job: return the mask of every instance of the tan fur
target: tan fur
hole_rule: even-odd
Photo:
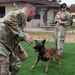
[[[48,59],[47,62],[45,72],[47,73],[48,72],[48,68],[50,63],[53,56],[55,57],[59,64],[60,65],[61,65],[60,58],[60,56],[58,54],[58,50],[55,50],[57,49],[53,47],[51,48],[46,48],[45,51],[44,55],[42,56],[43,58],[47,58]],[[41,58],[37,58],[34,64],[31,68],[32,69],[34,69],[36,65]],[[38,53],[38,57],[41,57],[41,55],[39,54]]]

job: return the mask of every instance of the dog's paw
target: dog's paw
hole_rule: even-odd
[[[49,72],[45,70],[45,73],[47,73]]]
[[[59,62],[60,67],[61,66],[61,62]]]
[[[47,70],[46,68],[45,73],[48,73],[48,69]]]
[[[30,68],[33,69],[35,68],[34,65]]]

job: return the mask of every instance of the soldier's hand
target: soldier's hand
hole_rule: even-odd
[[[59,23],[61,20],[62,19],[58,19],[57,22]]]
[[[27,34],[25,34],[25,40],[29,45],[32,44],[33,39]]]
[[[60,18],[59,20],[56,21],[60,24],[58,25],[63,24],[63,22],[63,20],[62,22]]]

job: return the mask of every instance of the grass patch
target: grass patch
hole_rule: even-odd
[[[26,43],[25,42],[21,42],[22,45],[28,54],[28,59],[27,60],[22,62],[21,65],[21,69],[18,74],[19,75],[75,75],[75,43],[65,43],[64,45],[64,49],[63,56],[61,60],[62,64],[63,65],[59,66],[57,61],[54,59],[51,61],[49,68],[49,72],[48,73],[44,73],[45,68],[46,64],[46,62],[40,61],[37,65],[35,69],[31,70],[30,69],[31,67],[34,63],[36,59],[37,55],[37,53],[35,53],[33,49],[34,43],[30,46]],[[52,42],[47,42],[46,47],[54,46],[54,43]]]

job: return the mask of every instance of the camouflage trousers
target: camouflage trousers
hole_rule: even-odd
[[[19,58],[13,53],[10,55],[9,62],[9,67],[10,75],[17,75],[17,74],[20,69],[21,65],[20,64],[21,62]]]
[[[64,43],[66,35],[66,30],[64,29],[57,29],[57,27],[54,31],[54,38],[55,46],[58,50],[59,55],[62,55],[63,50],[64,46]]]
[[[4,56],[0,55],[0,75],[9,75],[9,58],[8,58]]]
[[[0,54],[0,75],[17,75],[17,74],[20,69],[20,61],[18,57],[13,54],[15,53],[13,53],[9,56],[11,57],[6,57]]]

